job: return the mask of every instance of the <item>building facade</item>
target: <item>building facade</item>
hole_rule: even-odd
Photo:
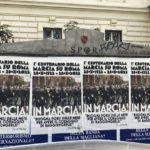
[[[6,88],[11,88],[9,87],[14,86],[14,87],[17,86],[15,87],[19,86],[24,85],[26,84],[23,77],[18,75],[1,75],[0,78],[0,87],[4,88],[8,87]]]
[[[33,88],[48,88],[61,87],[65,87],[70,86],[76,84],[78,83],[75,83],[75,79],[72,77],[67,77],[63,76],[59,77],[61,76],[49,77],[42,76],[40,77],[33,77]]]
[[[150,86],[150,76],[146,75],[132,75],[131,78],[131,85],[134,86]]]
[[[150,45],[150,10],[149,8],[150,4],[150,0],[87,0],[81,1],[77,0],[73,1],[74,0],[6,0],[0,0],[0,25],[4,24],[8,24],[13,32],[15,42],[37,40],[58,38],[66,38],[63,31],[64,25],[70,21],[77,21],[80,28],[91,29],[97,28],[104,33],[105,40],[114,40],[133,43],[138,44],[146,45]]]
[[[124,82],[122,77],[118,75],[84,75],[83,77],[83,81],[84,85],[89,85],[93,86],[94,85],[99,85],[97,86],[102,85],[100,86],[104,85],[102,86],[107,85],[115,85],[120,84]]]

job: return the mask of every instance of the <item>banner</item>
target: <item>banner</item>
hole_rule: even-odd
[[[123,141],[143,143],[150,143],[150,58],[134,58],[100,57],[13,57],[1,56],[0,61],[0,143],[0,147],[30,144],[41,143],[48,143],[84,140],[104,140]]]

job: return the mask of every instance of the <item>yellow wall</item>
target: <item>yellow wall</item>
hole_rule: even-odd
[[[38,40],[43,39],[43,27],[58,28],[63,28],[64,24],[69,22],[70,20],[74,20],[78,22],[80,28],[84,28],[89,29],[99,28],[103,32],[108,29],[113,30],[123,30],[123,42],[130,42],[138,44],[150,45],[150,15],[148,7],[150,4],[150,0],[83,0],[85,1],[77,0],[25,0],[27,1],[21,0],[0,0],[0,24],[6,24],[11,25],[10,29],[12,30],[15,38],[15,42],[19,41]]]

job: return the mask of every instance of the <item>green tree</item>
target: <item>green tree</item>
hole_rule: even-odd
[[[79,29],[78,24],[78,22],[76,21],[71,21],[67,23],[64,25],[64,32],[69,31],[67,30]]]
[[[0,44],[5,43],[9,43],[10,41],[11,39],[13,43],[13,36],[12,31],[7,28],[11,26],[4,24],[2,25],[0,25]]]
[[[100,28],[95,28],[93,29],[100,32]]]
[[[22,78],[15,78],[14,84],[18,86],[20,86],[26,83],[24,81]]]
[[[78,24],[80,24],[76,21],[71,21],[67,23],[64,25],[64,32],[69,31],[67,30],[79,29]],[[93,29],[93,30],[99,31],[100,33],[100,28],[98,27]]]
[[[123,79],[117,78],[116,80],[116,84],[120,85],[125,82],[123,80]]]
[[[69,86],[73,86],[77,84],[74,80],[69,80],[68,83]]]

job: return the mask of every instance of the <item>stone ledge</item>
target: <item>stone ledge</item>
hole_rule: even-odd
[[[52,2],[46,1],[29,1],[11,0],[1,0],[0,2],[1,6],[4,6],[11,5],[11,7],[15,6],[26,7],[42,7],[40,8],[45,7],[45,8],[47,7],[60,8],[78,9],[83,9],[100,10],[114,11],[118,11],[135,12],[143,12],[148,13],[149,11],[149,10],[148,6],[134,7],[133,5],[132,7],[129,5],[124,6],[120,5],[120,6],[113,5],[108,5],[101,3],[103,4],[97,4],[96,1],[93,5],[93,3],[74,3],[68,2],[50,1]]]
[[[146,47],[129,43],[117,42],[107,42],[103,40],[103,33],[102,33],[98,31],[85,29],[80,29],[78,30],[73,30],[66,32],[66,39],[52,40],[43,40],[24,42],[12,43],[6,44],[2,44],[0,47],[0,54],[3,55],[33,55],[62,56],[110,56],[135,57],[142,57],[140,56],[146,57],[150,57],[150,47]]]

